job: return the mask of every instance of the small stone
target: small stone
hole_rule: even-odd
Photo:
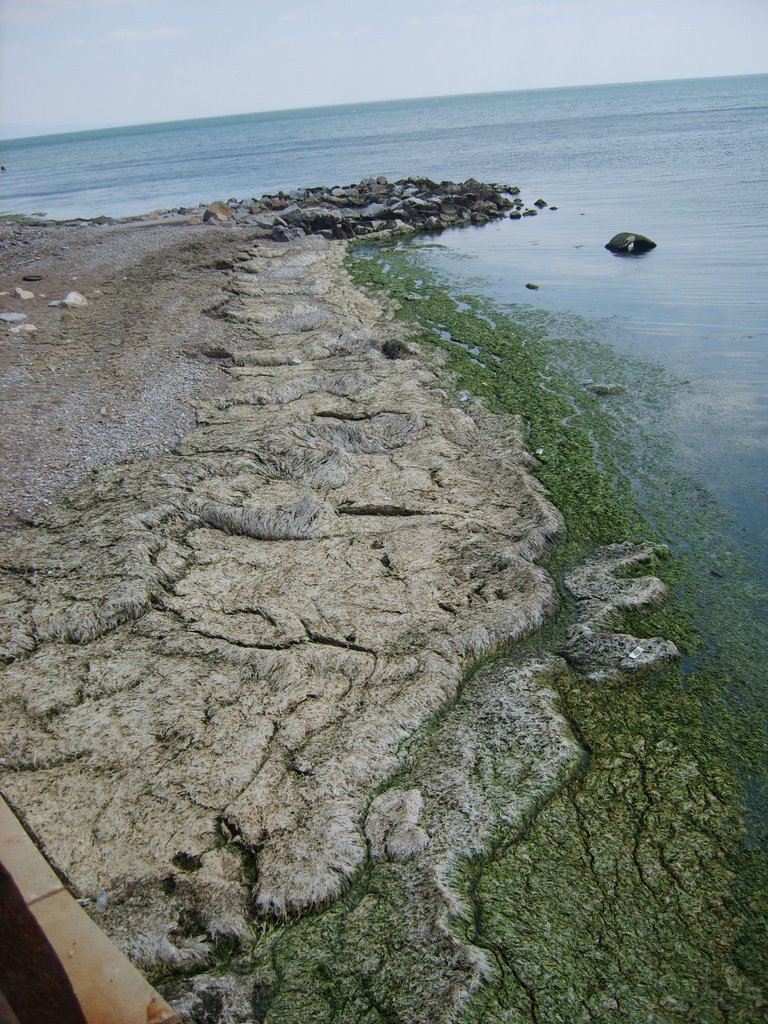
[[[80,293],[76,291],[71,291],[61,300],[60,305],[68,309],[79,307],[83,307],[88,305],[88,300]]]
[[[230,221],[232,216],[231,208],[227,204],[220,201],[215,201],[207,206],[203,214],[203,221],[207,223],[224,223]]]
[[[540,198],[535,201],[533,205],[541,209],[545,208],[548,204],[547,201],[542,198]]]
[[[361,216],[366,219],[382,218],[388,212],[386,205],[379,203],[371,203],[361,211]]]
[[[533,290],[538,290],[540,286],[538,284],[531,282],[529,282],[525,284],[526,289]]]
[[[13,289],[13,293],[16,298],[26,301],[34,298],[34,293],[30,291],[24,289],[18,286]]]
[[[592,383],[588,385],[588,390],[594,394],[600,396],[618,395],[624,393],[625,389],[622,385],[614,383],[603,384],[597,383]]]
[[[18,312],[0,312],[0,322],[9,323],[17,323],[27,319],[27,314]]]

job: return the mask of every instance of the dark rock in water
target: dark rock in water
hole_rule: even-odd
[[[622,385],[614,383],[592,383],[586,386],[590,392],[599,396],[606,396],[619,395],[624,393],[625,389]]]
[[[656,243],[649,238],[641,234],[625,232],[620,232],[612,237],[605,247],[609,251],[621,254],[638,254],[647,252],[656,247]]]
[[[522,217],[522,213],[517,210],[513,210],[509,215],[510,220],[511,219],[521,219]]]
[[[537,284],[533,282],[530,282],[526,283],[525,287],[530,290],[538,290],[540,286]]]
[[[540,198],[535,201],[533,205],[541,209],[545,208],[548,204],[547,201],[542,198]]]

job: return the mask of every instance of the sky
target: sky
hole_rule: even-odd
[[[768,2],[764,0],[479,0],[313,0],[0,0],[0,131],[8,136],[374,100],[605,83],[760,73],[768,72]]]

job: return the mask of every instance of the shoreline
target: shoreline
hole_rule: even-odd
[[[392,182],[380,174],[349,185],[328,187],[318,186],[286,190],[247,199],[216,200],[196,206],[153,210],[142,214],[118,217],[104,216],[49,219],[43,214],[0,213],[0,225],[48,226],[69,227],[135,225],[198,226],[202,224],[244,228],[258,237],[282,241],[314,234],[341,240],[376,235],[386,230],[407,234],[413,231],[439,232],[449,227],[484,224],[499,217],[508,216],[512,219],[535,216],[544,208],[556,209],[540,198],[527,206],[520,197],[520,188],[514,185],[480,182],[473,178],[458,183],[445,180],[438,183],[427,177],[415,177]]]
[[[458,183],[446,180],[437,182],[423,176],[390,182],[385,176],[378,175],[354,184],[330,187],[318,186],[281,191],[258,198],[218,200],[192,207],[156,209],[143,214],[116,217],[108,216],[57,218],[50,219],[41,214],[0,213],[0,225],[73,227],[135,225],[198,226],[202,224],[244,228],[252,232],[253,236],[282,241],[314,234],[341,240],[364,237],[389,230],[407,234],[413,231],[439,232],[453,226],[480,225],[502,216],[518,219],[537,215],[544,208],[556,209],[541,198],[527,206],[520,197],[520,188],[514,185],[480,182],[473,178]]]
[[[332,690],[370,660],[379,645],[368,642],[359,623],[352,631],[328,629],[328,618],[338,617],[359,579],[375,592],[380,609],[413,615],[415,634],[407,634],[407,648],[429,652],[434,664],[418,666],[416,678],[404,668],[375,677],[377,689],[405,694],[407,680],[418,678],[420,687],[438,669],[444,680],[434,691],[435,708],[391,741],[408,755],[393,776],[389,768],[382,774],[390,779],[384,792],[376,792],[384,784],[380,765],[377,786],[368,779],[369,795],[365,800],[367,856],[344,869],[340,853],[335,863],[318,862],[315,879],[302,897],[297,881],[307,879],[296,867],[301,848],[276,846],[270,859],[270,846],[286,823],[264,823],[266,797],[221,818],[220,846],[184,848],[171,853],[168,874],[143,887],[145,896],[118,892],[105,921],[111,933],[162,980],[164,972],[151,948],[136,947],[137,933],[150,920],[159,949],[164,938],[191,956],[185,969],[180,959],[164,980],[167,993],[190,1013],[206,992],[215,994],[233,1015],[246,998],[273,1011],[283,1020],[300,1020],[313,1011],[310,977],[325,914],[299,913],[316,902],[328,907],[329,920],[349,921],[347,945],[325,952],[324,970],[340,971],[339,984],[355,961],[354,945],[388,934],[380,929],[395,927],[404,943],[414,941],[406,918],[395,926],[386,908],[400,905],[399,891],[420,892],[417,903],[434,947],[442,949],[442,966],[430,959],[429,946],[414,945],[422,959],[419,966],[400,954],[385,961],[402,987],[408,978],[415,985],[416,1003],[409,1006],[410,1019],[421,1019],[419,1005],[429,992],[445,991],[447,970],[458,1001],[439,1002],[441,1019],[453,1020],[477,981],[484,978],[486,998],[502,998],[506,984],[488,951],[495,948],[489,934],[458,938],[465,914],[472,911],[458,891],[477,893],[495,862],[507,865],[508,854],[496,849],[494,815],[500,813],[508,832],[519,809],[506,808],[494,787],[498,785],[497,768],[485,776],[479,792],[464,794],[470,806],[477,806],[490,824],[476,824],[470,860],[448,856],[446,843],[462,841],[462,820],[444,811],[438,778],[445,765],[442,753],[456,743],[456,728],[463,735],[462,715],[473,724],[479,739],[470,760],[482,758],[504,737],[493,735],[493,721],[478,727],[492,707],[494,722],[513,715],[512,734],[523,740],[524,730],[548,725],[545,747],[553,743],[563,759],[554,758],[556,787],[550,792],[543,774],[530,794],[532,812],[522,834],[527,835],[532,827],[551,829],[546,816],[536,825],[539,810],[562,802],[564,776],[577,777],[582,761],[581,732],[568,736],[575,721],[583,728],[584,703],[589,701],[595,685],[567,668],[561,658],[540,663],[541,651],[521,669],[513,648],[500,648],[512,658],[505,665],[503,686],[493,672],[466,672],[468,652],[472,658],[543,623],[545,609],[554,610],[554,590],[531,559],[540,557],[547,539],[560,531],[559,519],[532,476],[535,463],[525,449],[519,428],[509,416],[494,416],[470,399],[463,403],[451,375],[459,369],[454,359],[436,354],[422,332],[396,326],[395,307],[388,300],[383,308],[350,288],[339,275],[340,250],[324,239],[291,242],[285,247],[269,240],[246,243],[246,236],[223,229],[209,247],[231,244],[229,265],[204,276],[207,297],[225,281],[224,302],[199,302],[199,264],[193,267],[188,297],[215,314],[217,356],[207,358],[217,380],[196,393],[198,427],[171,454],[153,453],[144,467],[128,462],[113,470],[101,471],[63,506],[36,517],[38,526],[20,528],[26,565],[39,559],[38,573],[53,568],[62,556],[62,538],[71,537],[78,554],[66,557],[66,578],[54,569],[50,583],[33,583],[34,647],[48,631],[51,638],[35,654],[25,650],[23,615],[17,621],[14,640],[20,647],[26,689],[30,665],[39,663],[46,681],[36,696],[17,705],[28,724],[38,715],[48,723],[36,742],[43,748],[82,743],[94,750],[106,749],[88,722],[87,712],[110,734],[114,728],[98,709],[100,699],[133,729],[142,720],[132,687],[144,685],[138,676],[131,682],[132,645],[151,647],[154,673],[162,657],[173,654],[177,673],[184,657],[215,659],[219,676],[216,707],[224,695],[228,703],[237,692],[236,673],[269,659],[273,685],[280,671],[288,693],[299,679],[286,661],[283,644],[298,620],[303,631],[299,650],[303,657],[308,639],[322,654],[321,660],[301,670],[320,673]],[[279,593],[283,572],[300,582],[314,558],[308,552],[319,543],[335,553],[309,582],[314,610],[309,618],[274,597],[270,603],[242,591],[226,606],[220,578],[204,575],[223,565],[228,588],[238,583],[238,573],[260,573],[259,587]],[[478,565],[481,579],[490,573],[509,573],[505,583],[490,581],[483,587],[505,594],[491,599],[467,592],[464,604],[454,594],[425,617],[424,606],[409,606],[397,581],[395,603],[379,590],[379,576],[425,580],[426,587],[461,592],[460,580],[478,581]],[[303,747],[301,757],[286,763],[282,784],[270,783],[272,791],[310,794],[322,758]],[[185,752],[201,742],[198,725],[181,729],[170,708],[160,715],[168,752],[184,764]],[[263,913],[278,910],[264,942],[250,945],[232,918],[233,907],[248,920],[254,896]],[[310,421],[322,426],[322,451],[335,450],[343,433],[345,457],[338,464],[303,456],[296,465],[295,444],[308,450],[306,430]],[[169,907],[175,913],[194,911],[196,925],[218,936],[207,951],[194,948],[194,934],[167,932]],[[87,654],[98,675],[82,676],[85,693],[70,692],[57,681],[55,694],[45,692],[57,678],[56,657],[65,656],[68,674],[78,677],[77,662]],[[346,563],[353,573],[338,593],[347,595],[337,607],[333,600],[322,602],[322,627],[310,619],[318,613],[318,587],[328,587],[337,567]],[[441,517],[447,524],[458,509],[474,517],[466,538],[455,548],[459,531],[449,529],[446,540],[423,540]],[[284,970],[301,979],[309,1002],[290,1007],[291,985],[281,986],[268,962],[278,956]],[[205,788],[206,772],[198,764],[189,778],[181,770],[163,797],[175,806],[194,778]],[[548,525],[539,539],[529,526],[520,534],[521,519],[510,522],[510,497],[524,495],[522,523],[532,518]],[[539,599],[539,612],[531,609],[521,618],[519,579],[529,572]],[[80,774],[94,771],[79,755],[61,766],[71,789]],[[315,492],[315,506],[297,508],[307,495],[285,479],[286,464],[305,475],[299,487]],[[79,570],[82,554],[96,538],[108,561],[107,572],[98,561]],[[352,566],[350,538],[367,539],[371,561]],[[640,672],[628,689],[632,702],[659,682]],[[424,310],[426,303],[407,298],[415,290],[397,285],[400,310]],[[436,584],[433,565],[413,563],[413,551],[432,551],[435,563],[446,578]],[[73,861],[70,875],[93,870],[103,835],[83,863]],[[326,869],[336,887],[345,873],[351,887],[334,898],[321,880]],[[200,682],[188,668],[181,673],[188,686],[178,693],[180,703],[196,692]],[[564,843],[569,827],[577,844],[585,841],[578,820],[554,832],[558,842]],[[235,425],[244,432],[236,455],[221,439]],[[253,549],[268,550],[270,558],[282,559],[277,577],[267,561],[251,561]],[[432,432],[434,444],[415,457],[412,445],[426,432]],[[329,842],[332,830],[326,830],[316,847],[307,847],[308,864]],[[257,747],[268,733],[268,722],[261,722],[247,741]],[[526,908],[546,917],[546,905],[532,891]],[[317,693],[305,695],[281,726],[290,734],[290,715],[318,698]],[[465,785],[466,765],[456,764],[452,770],[456,790]],[[365,474],[364,494],[344,491],[361,471]],[[119,847],[127,838],[107,824],[108,842]],[[669,771],[669,765],[655,763],[656,752],[646,760],[648,772]],[[254,621],[270,638],[237,635],[237,629],[254,630]],[[355,326],[340,333],[328,324],[349,317]],[[520,1013],[531,1012],[525,985],[520,985]],[[136,569],[136,564],[158,567],[164,580]],[[83,312],[75,310],[72,331],[88,324]],[[558,935],[570,942],[574,928],[561,921]],[[339,787],[338,771],[326,769],[327,785]],[[162,689],[155,692],[149,716],[156,718]],[[501,550],[511,559],[510,544],[517,551],[507,565],[496,565]],[[327,716],[315,720],[320,738],[329,727]],[[372,734],[364,728],[355,730],[364,749]],[[95,299],[91,310],[94,338],[100,313]],[[457,887],[455,879],[470,868],[475,876]],[[220,772],[218,759],[226,755],[220,740],[212,773]],[[344,808],[341,818],[332,816],[344,844]],[[189,636],[197,634],[198,651],[185,651]],[[389,342],[399,359],[386,358],[381,346]],[[21,607],[31,599],[22,588],[14,597]],[[67,841],[50,839],[66,859]],[[159,918],[149,915],[147,899],[161,909]],[[51,769],[38,766],[39,779],[52,779]],[[446,672],[449,648],[460,640],[451,657],[455,666]],[[504,764],[514,766],[519,755],[510,749]],[[392,434],[392,415],[407,416]],[[250,983],[237,981],[247,961]],[[255,496],[274,498],[269,512]],[[290,910],[290,924],[281,923],[280,908]],[[576,961],[563,954],[568,970],[577,971]],[[95,579],[118,591],[102,594]],[[294,700],[280,697],[283,716]],[[375,435],[365,436],[366,423],[376,423]],[[344,613],[352,622],[356,614],[354,602]],[[431,744],[432,754],[417,755],[424,743]],[[472,602],[481,606],[480,619],[473,619]],[[544,740],[527,733],[532,749]],[[232,253],[239,247],[251,252],[245,259]],[[458,561],[444,563],[445,553],[453,551]],[[144,313],[150,318],[157,315],[152,301]],[[291,795],[280,812],[290,817]],[[478,473],[472,464],[479,459],[487,469]],[[67,738],[85,728],[83,740]],[[443,318],[448,308],[441,298],[440,314]],[[575,891],[583,895],[580,881],[574,881]],[[294,822],[290,835],[302,835]],[[196,434],[205,439],[204,445],[191,439]],[[207,605],[197,594],[211,594]],[[124,300],[116,289],[115,305]],[[68,634],[69,644],[55,640]],[[371,598],[356,598],[362,607]],[[128,516],[120,507],[128,500]],[[281,531],[293,531],[291,541]],[[153,495],[165,492],[160,503]],[[298,554],[285,554],[292,546]],[[342,785],[349,792],[349,778]]]
[[[0,326],[11,344],[0,350],[0,375],[11,375],[4,398],[11,411],[0,428],[0,445],[7,454],[0,476],[0,531],[38,512],[57,495],[78,483],[96,466],[161,451],[194,425],[192,403],[225,383],[215,356],[222,332],[215,316],[207,313],[219,300],[219,287],[246,232],[248,238],[287,242],[309,237],[343,240],[406,237],[420,230],[436,234],[452,226],[480,225],[498,217],[535,216],[545,201],[525,207],[516,186],[493,185],[472,180],[456,184],[419,178],[390,183],[381,175],[350,186],[293,190],[252,200],[217,201],[192,210],[153,211],[141,216],[21,222],[0,218],[0,309],[21,319]],[[85,294],[88,305],[66,310],[49,308],[72,290]],[[196,266],[195,290],[179,289],[178,278],[189,274],[188,264]],[[150,301],[164,312],[147,316]],[[130,339],[131,353],[123,354],[122,339]],[[142,393],[157,392],[142,408]],[[169,353],[164,342],[169,337],[175,346]],[[175,276],[164,289],[158,281]]]

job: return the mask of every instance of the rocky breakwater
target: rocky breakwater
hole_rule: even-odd
[[[309,1020],[327,1004],[311,961],[321,945],[301,930],[374,871],[387,885],[352,900],[348,943],[331,956],[336,980],[383,974],[407,1003],[402,1020],[449,1021],[492,966],[486,952],[451,922],[472,910],[469,890],[461,891],[456,867],[481,852],[499,831],[512,833],[572,774],[584,755],[557,707],[551,686],[566,662],[544,655],[466,676],[474,660],[539,628],[557,605],[555,586],[536,561],[562,531],[562,520],[537,482],[516,421],[490,416],[472,401],[459,408],[438,361],[381,306],[352,287],[341,266],[344,247],[320,237],[288,244],[251,240],[232,261],[223,302],[213,311],[225,328],[217,354],[231,381],[228,390],[197,405],[197,426],[169,453],[103,470],[3,542],[0,616],[3,668],[2,791],[77,897],[92,898],[103,889],[98,921],[137,964],[180,972],[172,993],[193,1020],[197,997],[218,1000],[220,1020]],[[276,943],[290,935],[298,942],[290,964],[307,975],[299,986],[284,984]],[[345,1019],[368,1019],[362,1006]],[[231,971],[222,956],[242,958]]]
[[[505,216],[515,219],[535,215],[549,204],[542,198],[527,206],[520,196],[520,189],[513,185],[480,182],[471,178],[459,183],[417,177],[390,182],[382,175],[349,185],[332,187],[321,186],[282,191],[259,198],[219,200],[199,207],[158,210],[132,220],[219,225],[245,228],[255,236],[280,241],[317,234],[328,239],[346,240],[389,232],[406,235],[418,231],[439,232],[453,226],[481,225]],[[108,222],[108,218],[95,218],[96,223]]]
[[[281,240],[297,234],[319,234],[327,238],[348,239],[389,231],[404,233],[415,231],[438,232],[452,226],[487,223],[523,206],[517,186],[482,183],[472,179],[457,184],[446,181],[438,183],[426,178],[405,179],[391,184],[383,175],[353,185],[331,188],[311,188],[265,197],[250,206],[248,216],[254,218],[255,226],[270,231],[272,237]]]

